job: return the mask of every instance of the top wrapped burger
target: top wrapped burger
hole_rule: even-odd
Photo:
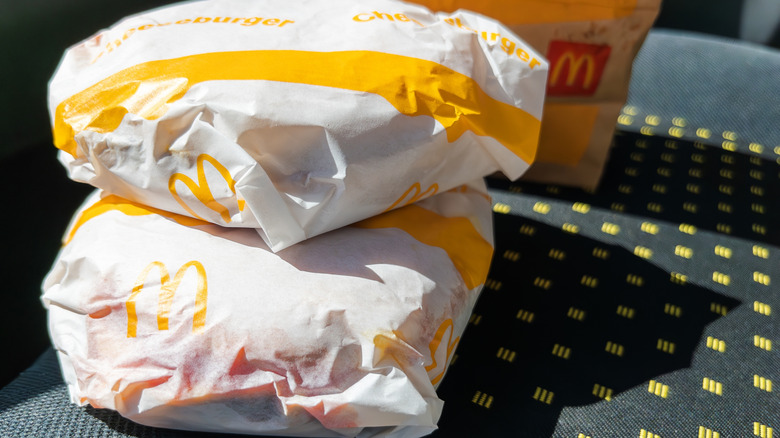
[[[226,226],[257,228],[270,248],[277,251],[305,239],[449,189],[499,170],[514,180],[526,170],[536,154],[548,63],[515,35],[495,21],[473,13],[434,14],[423,7],[390,0],[291,1],[211,0],[179,4],[130,17],[68,50],[50,83],[49,105],[53,123],[54,142],[71,177],[133,201]]]

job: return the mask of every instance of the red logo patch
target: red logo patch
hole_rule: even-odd
[[[550,65],[550,70],[547,88],[548,96],[589,96],[594,94],[601,80],[605,65],[611,52],[611,47],[607,45],[598,45],[560,41],[550,41],[547,55]]]

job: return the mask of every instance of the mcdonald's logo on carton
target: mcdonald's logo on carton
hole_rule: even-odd
[[[550,65],[550,69],[547,87],[548,96],[590,96],[594,94],[600,83],[605,66],[611,52],[611,47],[607,45],[599,45],[552,40],[549,45],[547,55]]]
[[[130,295],[126,302],[127,318],[127,338],[136,337],[137,333],[138,317],[136,309],[136,299],[144,288],[147,278],[153,269],[157,268],[160,275],[160,289],[158,295],[157,324],[159,330],[168,330],[168,321],[175,294],[189,268],[194,268],[197,276],[197,282],[192,329],[192,333],[200,333],[205,325],[207,306],[207,280],[204,266],[198,261],[193,260],[185,264],[177,271],[172,281],[165,265],[161,262],[154,261],[147,265],[138,277]]]

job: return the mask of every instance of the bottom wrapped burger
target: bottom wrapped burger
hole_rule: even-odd
[[[136,422],[157,427],[204,431],[291,436],[423,436],[435,429],[443,404],[434,390],[442,378],[487,275],[492,253],[491,207],[483,183],[479,181],[305,241],[277,253],[271,252],[255,230],[222,227],[137,204],[103,192],[93,194],[76,214],[67,233],[64,246],[44,283],[43,301],[49,312],[49,329],[73,403],[111,409]]]

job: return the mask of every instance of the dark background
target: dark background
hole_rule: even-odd
[[[47,84],[65,50],[70,46],[113,24],[125,16],[172,2],[145,0],[118,2],[82,0],[55,3],[42,0],[19,2],[4,1],[0,17],[0,52],[2,59],[0,66],[0,132],[4,133],[0,153],[0,181],[9,198],[2,198],[3,212],[2,272],[3,292],[7,298],[0,307],[0,347],[11,353],[0,364],[0,386],[5,385],[29,365],[49,344],[46,328],[46,314],[40,302],[40,286],[60,246],[60,238],[72,213],[92,188],[68,180],[63,167],[56,160],[56,150],[51,144],[51,132],[46,102]],[[734,38],[739,38],[742,1],[667,0],[655,27],[691,30]],[[776,34],[769,44],[778,47],[779,38]]]

